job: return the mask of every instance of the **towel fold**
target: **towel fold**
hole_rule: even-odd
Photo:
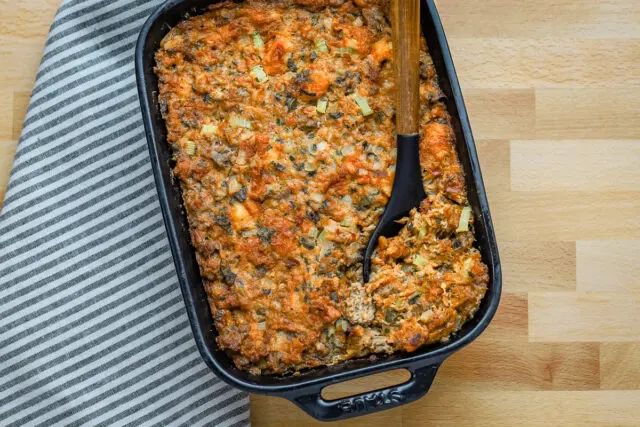
[[[134,75],[134,47],[141,26],[161,0],[65,0],[52,25],[16,155],[0,219],[0,426],[108,425],[187,425],[244,426],[249,424],[248,397],[217,379],[201,360],[191,334],[164,229],[147,152]]]

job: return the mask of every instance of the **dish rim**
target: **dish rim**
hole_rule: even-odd
[[[484,331],[494,316],[499,303],[502,286],[501,265],[487,198],[478,160],[475,144],[461,91],[445,35],[433,0],[422,0],[421,21],[424,36],[438,42],[446,75],[437,74],[440,85],[445,78],[451,93],[449,103],[453,103],[461,135],[456,134],[456,150],[465,171],[465,182],[468,194],[473,189],[477,203],[470,201],[477,224],[480,220],[483,226],[475,228],[484,230],[481,243],[476,235],[476,245],[483,253],[483,260],[489,267],[491,273],[487,292],[476,315],[481,316],[470,321],[476,324],[447,343],[427,346],[413,353],[397,353],[377,357],[373,362],[368,358],[341,362],[333,366],[313,368],[301,375],[277,376],[253,376],[234,367],[214,342],[206,342],[216,330],[206,330],[197,300],[197,286],[202,287],[202,282],[192,283],[193,267],[186,265],[184,237],[190,242],[189,230],[184,228],[185,221],[179,185],[173,181],[167,182],[171,167],[161,155],[161,143],[168,147],[166,140],[157,132],[158,126],[165,126],[164,120],[158,119],[157,96],[157,85],[153,87],[153,60],[149,62],[149,53],[154,54],[158,46],[151,46],[151,31],[157,26],[168,26],[167,14],[196,10],[206,4],[214,4],[220,0],[168,0],[154,11],[143,26],[135,49],[135,69],[140,102],[153,172],[168,239],[188,316],[198,349],[205,363],[224,381],[244,391],[285,397],[303,406],[297,399],[311,392],[316,393],[328,385],[386,371],[404,368],[411,371],[413,377],[406,384],[416,381],[418,369],[435,366],[433,375],[442,361],[474,340]],[[429,26],[429,20],[434,32],[427,37],[425,25]],[[180,196],[179,207],[175,206],[175,191]],[[448,104],[449,115],[454,119],[454,113]],[[466,153],[459,152],[462,146],[466,146]],[[428,51],[433,55],[431,44]],[[194,250],[191,246],[192,258]]]

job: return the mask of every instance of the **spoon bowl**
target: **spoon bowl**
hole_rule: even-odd
[[[392,6],[392,21],[394,61],[396,80],[396,112],[397,150],[396,171],[391,196],[381,220],[371,236],[364,255],[363,268],[363,279],[365,283],[370,280],[371,258],[381,236],[390,237],[398,234],[403,225],[397,222],[401,218],[406,217],[413,208],[417,208],[426,196],[421,171],[419,146],[420,142],[419,132],[420,110],[419,94],[420,84],[419,70],[420,66],[420,0],[394,0]]]

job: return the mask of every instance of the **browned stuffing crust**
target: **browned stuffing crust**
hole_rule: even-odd
[[[386,2],[370,0],[249,0],[242,3],[224,2],[212,6],[209,13],[184,20],[167,35],[156,55],[161,105],[175,159],[174,173],[181,184],[193,242],[218,333],[218,345],[230,354],[237,366],[255,374],[288,373],[374,353],[415,350],[424,344],[445,341],[475,312],[487,289],[488,271],[475,247],[472,222],[468,232],[459,219],[467,202],[463,175],[454,146],[454,137],[433,65],[424,43],[421,58],[421,160],[428,197],[412,215],[398,237],[380,240],[373,262],[372,280],[362,284],[362,251],[387,202],[394,177],[395,154],[391,29],[385,14]]]

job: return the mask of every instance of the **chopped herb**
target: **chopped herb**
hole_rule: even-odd
[[[367,209],[371,207],[373,201],[371,196],[369,195],[365,195],[363,196],[362,196],[359,202],[356,206],[357,209],[361,211]]]
[[[418,304],[418,301],[422,294],[418,292],[416,292],[410,296],[408,300],[409,304],[415,305]]]
[[[223,213],[220,214],[216,215],[215,214],[214,220],[217,225],[224,229],[227,233],[231,234],[232,232],[231,223],[227,215]]]
[[[286,101],[288,112],[292,112],[293,111],[297,108],[298,104],[298,102],[296,98],[292,97],[288,97]]]
[[[338,302],[338,296],[337,292],[334,291],[330,293],[330,299],[335,302]]]
[[[338,119],[342,117],[343,115],[343,113],[341,112],[332,112],[334,113],[329,113],[330,118],[334,119]]]
[[[257,276],[261,278],[265,276],[267,272],[267,269],[263,266],[257,266],[256,269]]]
[[[450,263],[443,263],[443,264],[436,267],[435,266],[435,270],[441,273],[451,272],[452,271]]]
[[[392,323],[396,320],[397,316],[397,314],[394,310],[388,309],[385,312],[385,321],[388,323]]]
[[[182,118],[181,123],[183,126],[184,127],[188,129],[191,128],[198,128],[198,123],[194,121],[188,121]]]
[[[283,165],[279,163],[272,161],[271,163],[273,167],[279,171],[285,171],[286,169],[287,168]]]
[[[305,70],[300,73],[296,75],[295,81],[297,84],[308,83],[312,82],[311,78],[310,77],[310,70]]]
[[[293,58],[293,56],[290,56],[287,61],[287,66],[289,69],[291,71],[295,73],[297,72],[297,67]]]
[[[220,270],[224,281],[227,285],[232,285],[235,283],[237,276],[238,275],[234,273],[229,266],[226,266]]]
[[[309,219],[315,223],[317,223],[320,219],[320,215],[314,211],[312,210],[308,210],[306,214],[306,215]]]
[[[233,199],[237,200],[237,201],[242,203],[242,202],[246,201],[247,197],[247,193],[248,191],[246,186],[242,186],[240,190],[238,192],[234,194]]]
[[[213,99],[209,93],[206,93],[203,97],[203,102],[208,103],[212,102],[213,100]]]
[[[258,228],[258,232],[257,234],[263,244],[266,245],[271,243],[272,238],[275,234],[275,230],[269,229],[265,227],[260,227]]]
[[[317,55],[316,51],[311,51],[310,56],[310,61],[313,62],[317,59]]]
[[[305,236],[301,236],[300,238],[299,236],[299,240],[303,247],[304,247],[309,250],[311,250],[315,248],[316,244],[317,243],[313,240]]]

